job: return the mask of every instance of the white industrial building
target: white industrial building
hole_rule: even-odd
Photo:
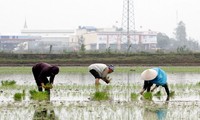
[[[69,52],[77,50],[79,46],[78,43],[77,39],[75,39],[75,31],[73,30],[36,30],[24,28],[21,32],[22,35],[31,36],[40,36],[41,38],[42,39],[33,42],[29,42],[29,50],[37,52],[43,51],[41,52],[49,52],[56,53]]]
[[[104,50],[108,49],[120,51],[127,50],[128,47],[130,47],[133,49],[141,49],[145,50],[152,49],[156,49],[157,41],[157,33],[152,31],[141,31],[129,32],[129,40],[126,32],[119,31],[115,31],[117,30],[113,28],[114,29],[96,29],[93,31],[88,31],[84,29],[79,29],[77,33],[79,33],[78,36],[82,36],[84,39],[84,43],[86,47],[87,50]]]
[[[96,28],[92,26],[87,26],[79,27],[78,29],[74,30],[65,29],[59,30],[60,29],[48,30],[40,29],[36,30],[27,28],[26,21],[24,27],[21,31],[21,36],[15,36],[13,39],[13,36],[8,36],[6,37],[10,39],[5,39],[5,36],[0,37],[0,40],[2,44],[0,44],[1,50],[5,49],[4,50],[9,48],[10,51],[19,52],[23,51],[34,53],[62,53],[66,52],[79,51],[81,47],[81,45],[84,45],[86,50],[104,51],[110,49],[108,50],[117,51],[127,51],[125,50],[129,49],[132,51],[143,50],[156,49],[157,41],[157,33],[152,31],[130,31],[128,36],[127,37],[127,32],[124,32],[116,29],[115,27],[111,28]],[[12,42],[16,42],[16,44],[10,48],[8,46],[9,45],[9,41]],[[7,43],[5,44],[3,45],[3,43]],[[3,46],[7,46],[7,47],[3,47]]]

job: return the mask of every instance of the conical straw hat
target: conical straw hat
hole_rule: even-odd
[[[144,71],[141,73],[141,76],[142,80],[148,80],[146,81],[153,80],[155,77],[156,79],[157,73],[157,71],[153,69],[148,69]]]

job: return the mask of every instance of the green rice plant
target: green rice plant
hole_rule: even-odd
[[[16,84],[16,81],[12,80],[13,81],[7,80],[3,81],[1,81],[2,86],[12,86]]]
[[[25,90],[23,90],[22,93],[15,93],[14,96],[14,100],[19,101],[23,100],[21,99],[25,97]]]
[[[172,97],[174,97],[175,93],[175,91],[170,91],[170,92],[169,96]]]
[[[37,91],[35,90],[31,90],[28,92],[32,95],[37,93]]]
[[[31,99],[36,100],[48,100],[49,99],[49,95],[48,92],[44,91],[46,92],[39,92],[35,90],[30,90],[29,92],[31,95]]]
[[[21,93],[15,93],[14,96],[14,100],[19,101],[23,100],[22,99],[23,94]]]
[[[162,95],[161,92],[162,91],[159,91],[155,93],[154,96],[160,97]]]
[[[22,94],[25,96],[25,90],[23,88]]]
[[[148,100],[152,100],[153,96],[151,92],[145,92],[143,95],[144,99]]]
[[[52,84],[48,83],[45,85],[45,89],[52,89],[53,88]]]
[[[19,101],[21,101],[23,96],[24,98],[25,96],[25,90],[23,90],[23,93],[15,93],[14,96],[14,100]]]
[[[92,100],[98,100],[96,101],[104,100],[108,100],[109,98],[109,94],[106,92],[98,92],[100,91],[96,92],[92,95]]]
[[[139,95],[136,93],[131,93],[131,100],[137,100],[137,99]]]

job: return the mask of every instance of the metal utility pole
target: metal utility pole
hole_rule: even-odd
[[[122,22],[122,26],[123,32],[122,32],[123,34],[121,35],[125,34],[127,38],[127,45],[128,49],[127,47],[127,52],[129,52],[131,45],[131,40],[130,33],[134,33],[135,29],[135,24],[134,9],[134,5],[133,0],[124,0],[123,3],[123,9]]]

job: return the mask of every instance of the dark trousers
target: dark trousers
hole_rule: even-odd
[[[145,81],[144,84],[143,89],[145,89],[146,90],[147,88],[147,92],[150,92],[151,88],[151,86],[154,84],[149,81]],[[170,93],[169,92],[168,84],[165,84],[161,86],[164,87],[168,97]],[[159,85],[155,85],[158,87],[159,87]]]
[[[95,72],[97,71],[93,69],[89,71],[92,75],[96,78],[103,78],[101,77],[100,76],[98,72]]]

